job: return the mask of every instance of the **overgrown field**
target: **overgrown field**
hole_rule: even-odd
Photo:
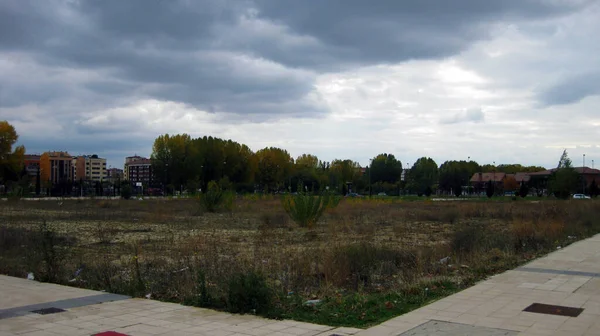
[[[555,201],[434,202],[430,201],[396,202],[383,200],[345,199],[335,208],[327,210],[312,230],[299,227],[289,220],[278,198],[238,198],[229,211],[205,214],[197,200],[121,200],[9,201],[0,202],[0,273],[23,277],[32,271],[36,279],[142,297],[150,294],[151,298],[242,313],[253,313],[275,318],[288,318],[332,325],[366,327],[403,313],[468,286],[488,275],[505,270],[572,242],[600,232],[600,202],[589,200]]]

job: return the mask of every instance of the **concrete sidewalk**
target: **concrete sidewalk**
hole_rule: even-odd
[[[164,335],[251,336],[274,335],[282,336],[313,335],[431,335],[435,336],[466,335],[570,335],[600,335],[600,235],[569,246],[519,268],[493,277],[470,288],[429,305],[366,330],[332,327],[292,321],[275,321],[247,315],[236,315],[144,299],[133,299],[123,296],[55,285],[4,276],[0,276],[0,336],[26,335],[30,336],[53,335],[91,335],[112,330],[127,335]],[[583,308],[579,316],[572,317],[522,311],[534,303]],[[59,308],[67,311],[43,315],[45,308]],[[554,307],[552,313],[565,313],[569,308]]]

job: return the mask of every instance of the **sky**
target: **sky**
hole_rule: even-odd
[[[378,153],[392,153],[407,166],[426,155],[440,164],[447,160],[474,160],[482,164],[517,163],[555,167],[565,148],[576,166],[581,166],[584,153],[587,167],[600,156],[600,0],[509,0],[497,1],[463,0],[444,1],[432,0],[303,0],[101,0],[0,0],[0,118],[14,124],[29,154],[61,149],[74,155],[97,154],[107,158],[109,166],[122,167],[126,155],[151,155],[153,139],[162,134],[188,133],[193,137],[214,136],[244,143],[255,151],[268,146],[286,148],[294,158],[308,152],[324,160],[351,159],[365,165]]]

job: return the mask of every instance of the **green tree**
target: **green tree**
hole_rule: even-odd
[[[408,188],[412,191],[416,192],[419,194],[424,194],[428,187],[433,190],[438,181],[438,167],[436,163],[433,159],[426,157],[422,157],[417,160],[410,170],[409,177],[409,181]]]
[[[600,193],[600,189],[597,184],[595,178],[590,185],[589,190],[590,196],[594,198],[598,196]]]
[[[524,198],[528,195],[529,191],[529,188],[527,184],[525,183],[521,183],[518,193],[522,198]]]
[[[548,190],[558,198],[567,199],[574,192],[579,184],[579,175],[572,166],[571,160],[568,157],[567,151],[565,150],[562,155],[557,168],[550,177],[548,185]]]
[[[371,181],[373,183],[382,182],[393,183],[397,183],[400,179],[402,172],[402,163],[398,160],[391,154],[384,153],[378,155],[372,159],[371,166],[370,165]]]
[[[152,161],[152,171],[158,183],[164,187],[171,185],[178,189],[182,185],[186,184],[189,177],[188,168],[186,164],[190,157],[189,155],[191,140],[190,136],[186,134],[174,135],[165,134],[160,136],[154,141],[153,150],[151,157]]]
[[[463,186],[468,186],[471,177],[481,169],[475,161],[466,161],[447,161],[442,164],[439,169],[439,189],[449,193],[451,193],[458,197],[462,192]]]
[[[494,182],[490,180],[490,181],[487,182],[486,187],[486,194],[488,198],[490,198],[494,195],[495,191],[495,187]]]

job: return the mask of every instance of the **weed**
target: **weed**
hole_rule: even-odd
[[[272,294],[271,290],[267,285],[264,277],[257,272],[251,271],[247,273],[240,273],[234,274],[228,282],[227,295],[227,308],[229,312],[236,313],[250,313],[261,314],[267,312],[271,306]]]

